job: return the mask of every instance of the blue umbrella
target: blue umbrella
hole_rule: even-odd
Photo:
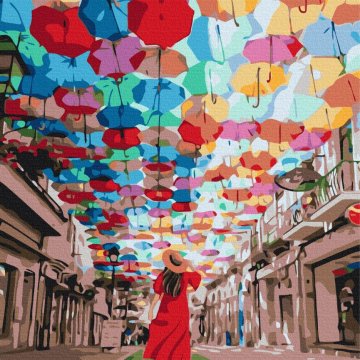
[[[120,258],[121,261],[138,261],[138,257],[137,259],[136,255],[132,254],[124,254],[126,255],[122,255]]]
[[[38,63],[35,59],[23,57],[27,65],[28,75],[24,75],[19,86],[19,93],[30,96],[33,96],[40,99],[44,99],[52,96],[55,89],[59,86],[55,80],[49,78],[47,74],[49,73],[50,69],[50,62],[49,55],[45,54],[41,60],[41,65],[37,66],[36,64]]]
[[[47,75],[48,78],[58,83],[58,85],[69,88],[85,88],[93,84],[101,78],[96,75],[93,69],[87,61],[88,55],[89,57],[89,52],[85,52],[85,53],[75,58],[71,58],[55,54],[49,54],[49,58],[50,62],[49,67],[50,69]]]
[[[120,246],[116,243],[107,243],[103,245],[103,249],[106,250],[110,250],[114,248],[118,250],[120,249]]]
[[[142,215],[147,213],[147,208],[143,206],[141,207],[131,208],[125,209],[125,214],[128,216],[137,216]]]
[[[177,150],[171,146],[163,146],[159,148],[159,151],[156,146],[152,146],[147,144],[142,144],[141,146],[143,150],[143,158],[146,160],[154,162],[166,162],[175,160],[179,154]]]
[[[128,105],[122,105],[124,106],[112,107],[107,107],[97,114],[97,118],[100,124],[109,128],[131,128],[140,125],[144,124],[144,119],[143,119],[141,111],[135,109]]]
[[[71,133],[63,124],[60,120],[52,120],[45,118],[38,118],[36,119],[31,121],[30,124],[31,128],[38,131],[41,134],[45,136],[56,137],[64,138],[69,136]],[[18,128],[18,126],[21,127],[19,122],[14,122],[14,128]]]
[[[88,166],[86,166],[85,173],[87,175],[92,179],[96,179],[102,176],[106,176],[108,178],[113,179],[117,177],[117,173],[109,168],[107,164],[102,163],[98,161],[94,162],[91,162],[93,163]],[[81,164],[75,163],[73,161],[74,165],[78,165],[77,167],[84,167],[85,163],[81,166]]]
[[[102,192],[94,191],[94,196],[99,199],[106,202],[111,203],[113,203],[120,200],[121,197],[116,191],[112,192]]]
[[[128,25],[128,6],[129,0],[118,0],[119,6],[116,6],[114,2],[110,0],[83,0],[80,5],[79,12],[79,16],[89,31],[94,36],[104,38],[115,41],[129,34]]]
[[[60,184],[67,183],[88,183],[90,179],[84,173],[84,169],[80,169],[74,168],[76,169],[70,169],[62,170],[59,176],[55,176],[52,169],[45,169],[44,172],[47,178],[56,183],[62,183]]]
[[[142,241],[142,242],[135,243],[134,247],[141,250],[147,250],[152,248],[152,244],[151,244],[147,242]]]
[[[29,29],[31,21],[32,15],[32,1],[16,0],[0,0],[0,31],[4,31],[13,30],[21,32]]]
[[[176,190],[173,195],[173,200],[177,202],[190,202],[192,201],[191,196],[191,191],[187,189],[182,189],[180,190]]]
[[[73,143],[79,147],[86,147],[90,148],[99,147],[104,147],[105,145],[103,141],[102,142],[103,132],[101,131],[96,131],[98,132],[88,133],[90,134],[85,134],[81,132],[75,132],[71,133],[68,137]]]
[[[360,21],[353,24],[336,25],[330,20],[322,16],[320,16],[317,22],[308,26],[304,34],[302,41],[304,46],[311,55],[322,56],[338,56],[346,54],[354,46],[360,43]]]
[[[191,34],[189,36],[187,41],[189,46],[197,58],[197,59],[201,61],[216,60],[213,56],[209,42],[208,26],[209,22],[209,18],[201,16],[202,17],[197,18],[193,23]]]
[[[134,99],[137,103],[140,103],[146,107],[161,114],[163,114],[175,108],[182,103],[185,99],[185,92],[183,88],[165,79],[161,79],[157,80],[153,79],[147,80],[141,80],[139,84],[133,89],[133,93]],[[160,93],[158,90],[158,85],[160,85]]]
[[[127,173],[117,173],[118,176],[113,180],[121,186],[123,186],[130,185],[139,183],[143,178],[144,176],[143,172],[142,172],[139,170],[134,170],[136,171],[131,171],[126,174]]]

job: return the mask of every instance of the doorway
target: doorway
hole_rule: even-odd
[[[23,311],[23,315],[21,323],[20,338],[20,343],[22,347],[29,347],[29,340],[30,328],[32,321],[33,315],[32,317],[33,301],[34,293],[35,277],[34,273],[26,270],[24,274],[23,287],[22,305]]]
[[[281,295],[283,296],[279,296],[280,303],[281,325],[281,330],[284,337],[286,341],[285,345],[291,344],[291,337],[294,331],[293,305],[292,295]]]

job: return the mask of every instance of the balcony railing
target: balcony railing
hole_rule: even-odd
[[[288,210],[283,214],[284,218],[284,225],[281,229],[285,239],[290,240],[302,240],[306,239],[313,234],[322,230],[324,226],[324,222],[330,223],[343,216],[347,208],[360,200],[360,161],[349,161],[345,160],[340,162],[337,166],[313,183],[301,185],[296,191],[304,192],[302,198],[290,206]]]

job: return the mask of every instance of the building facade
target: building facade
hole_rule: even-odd
[[[0,165],[1,176],[0,181],[0,353],[22,350],[29,348],[43,350],[60,344],[75,345],[94,345],[100,342],[101,323],[107,314],[100,310],[105,299],[98,296],[98,292],[92,283],[93,273],[85,275],[76,258],[76,252],[82,239],[76,232],[75,224],[61,209],[59,205],[49,196],[47,180],[42,178],[37,182],[31,181],[26,172],[6,165]]]

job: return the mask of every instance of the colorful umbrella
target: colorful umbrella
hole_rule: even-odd
[[[127,11],[129,0],[81,0],[79,11],[79,16],[92,36],[108,39],[112,41],[115,41],[129,34],[128,26]]]
[[[89,50],[94,40],[94,39],[89,33],[84,25],[81,21],[78,15],[78,8],[76,7],[68,9],[62,12],[46,6],[42,6],[33,10],[31,26],[30,27],[31,34],[38,40],[40,44],[46,48],[48,52],[70,57],[74,58],[84,53]]]
[[[191,28],[194,12],[190,7],[186,0],[175,0],[177,1],[164,0],[160,2],[156,2],[149,0],[132,0],[128,6],[129,16],[128,14],[129,25],[129,29],[139,36],[147,45],[157,45],[163,50],[173,45],[185,37],[189,35]],[[160,19],[159,25],[154,26],[153,19]],[[166,29],[171,29],[171,31],[166,31]]]

